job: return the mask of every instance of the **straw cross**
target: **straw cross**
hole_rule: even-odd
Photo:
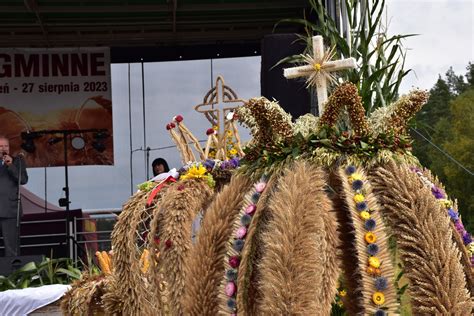
[[[339,71],[345,69],[351,69],[356,67],[356,62],[354,58],[331,61],[335,54],[334,49],[326,50],[325,52],[322,36],[315,36],[312,38],[313,44],[313,55],[302,55],[307,65],[284,69],[284,75],[286,79],[291,79],[303,77],[307,77],[307,87],[312,86],[316,87],[318,102],[319,115],[323,114],[324,104],[328,97],[327,87],[329,82],[336,83],[336,78],[333,72]]]

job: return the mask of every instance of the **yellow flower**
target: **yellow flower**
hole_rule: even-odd
[[[444,206],[445,208],[449,208],[452,207],[452,202],[450,200],[446,199],[440,199],[439,201],[443,207]]]
[[[208,170],[201,164],[198,165],[194,165],[189,168],[186,174],[181,176],[181,179],[198,178],[203,178]]]
[[[218,129],[219,131],[219,127],[216,125],[212,127],[213,129],[217,131]]]
[[[370,213],[367,211],[364,211],[360,212],[360,217],[365,220],[371,219],[370,218]]]
[[[383,305],[385,301],[385,298],[383,293],[381,292],[375,292],[373,295],[373,302],[377,305]]]
[[[349,179],[351,182],[357,180],[362,180],[362,175],[358,173],[353,173],[349,178]]]
[[[379,257],[371,256],[370,256],[368,260],[370,266],[374,268],[379,268],[381,264],[379,259],[377,258]]]
[[[319,63],[314,63],[313,65],[313,69],[316,71],[320,71],[321,69],[321,64]]]
[[[354,196],[354,200],[356,203],[360,203],[364,201],[365,199],[365,197],[361,194],[357,194]]]
[[[341,297],[345,297],[347,294],[346,290],[341,290],[339,293],[339,294]]]
[[[233,137],[233,132],[231,130],[227,130],[227,136],[231,137],[232,135]]]
[[[232,148],[229,152],[230,155],[233,156],[237,155],[237,150],[234,148]]]
[[[365,239],[367,243],[372,244],[370,243],[375,243],[376,239],[376,235],[371,232],[367,232],[365,235]]]

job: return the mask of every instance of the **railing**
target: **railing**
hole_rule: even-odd
[[[26,225],[51,224],[64,225],[63,231],[43,234],[37,232],[33,234],[25,235],[20,236],[22,253],[35,254],[42,254],[46,256],[51,256],[51,252],[56,249],[55,257],[63,254],[75,261],[79,260],[85,260],[90,253],[99,250],[109,250],[111,247],[111,234],[121,209],[114,209],[112,210],[91,210],[82,212],[83,216],[79,217],[74,217],[69,220],[67,218],[57,219],[40,220],[26,221],[21,224],[24,231]],[[41,253],[42,250],[36,249],[40,247],[49,248],[49,251],[45,250]],[[1,237],[2,244],[0,250],[4,250],[3,241],[3,237]],[[91,232],[86,229],[93,229]]]

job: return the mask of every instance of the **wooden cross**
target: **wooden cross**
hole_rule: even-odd
[[[216,80],[216,85],[208,91],[203,100],[204,102],[194,107],[196,111],[204,114],[210,123],[218,128],[219,144],[217,150],[226,146],[226,116],[245,103],[245,100],[239,99],[236,93],[229,87],[225,85],[224,80],[222,76],[218,76]]]
[[[350,58],[333,61],[331,60],[334,55],[333,50],[325,51],[322,36],[315,36],[312,38],[313,44],[313,56],[309,55],[303,56],[307,64],[302,66],[284,69],[284,74],[285,78],[290,79],[303,77],[307,77],[307,86],[315,86],[317,94],[319,114],[321,116],[323,112],[324,104],[328,97],[327,87],[328,85],[327,81],[334,82],[336,81],[335,76],[330,73],[346,69],[351,69],[356,67],[356,61],[354,58]]]

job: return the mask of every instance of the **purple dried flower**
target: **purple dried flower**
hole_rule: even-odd
[[[462,234],[464,244],[467,245],[471,243],[472,241],[472,237],[469,233],[465,231],[463,235]]]
[[[221,169],[224,170],[229,169],[231,166],[229,162],[227,161],[223,161],[220,166]]]
[[[215,165],[215,161],[211,159],[207,159],[203,164],[205,168],[209,169],[207,170],[211,170],[213,169]]]
[[[384,277],[377,277],[375,280],[375,286],[378,291],[384,291],[388,286],[388,282],[386,278]]]
[[[436,198],[437,199],[444,199],[445,197],[445,195],[443,191],[439,188],[435,186],[434,185],[431,189],[432,193]]]
[[[252,200],[255,204],[259,199],[260,197],[260,193],[256,192],[252,195]]]
[[[354,166],[348,166],[345,170],[346,174],[349,175],[353,174],[356,170],[356,167]]]
[[[242,225],[247,226],[249,225],[252,219],[251,215],[245,214],[241,217],[241,223]]]
[[[367,209],[367,204],[364,200],[364,202],[357,203],[356,206],[357,210],[359,211],[363,211]]]
[[[234,239],[233,245],[232,245],[234,249],[235,250],[239,252],[243,249],[244,243],[244,241],[240,239],[236,239],[235,241]]]
[[[376,311],[374,315],[377,316],[385,316],[387,315],[385,311],[380,309]]]
[[[236,307],[236,301],[232,298],[231,298],[227,301],[227,305],[229,309],[234,310]]]
[[[461,220],[459,218],[459,220],[455,222],[455,227],[458,232],[462,234],[465,230],[465,229]]]
[[[233,158],[229,160],[231,161],[229,161],[233,168],[236,168],[240,166],[240,159],[236,157]]]
[[[237,278],[237,271],[234,269],[230,269],[226,271],[226,276],[227,280],[231,281],[235,281]]]
[[[366,230],[371,231],[373,231],[375,229],[376,225],[376,221],[373,219],[370,219],[366,220],[364,225]]]
[[[354,182],[353,180],[352,186],[353,190],[360,190],[363,186],[363,181],[361,180],[355,180]]]
[[[459,217],[457,213],[451,208],[449,208],[448,211],[448,213],[452,220],[457,221],[459,220]]]
[[[367,246],[367,251],[369,255],[374,256],[379,252],[379,248],[377,244],[376,243],[372,243]]]

